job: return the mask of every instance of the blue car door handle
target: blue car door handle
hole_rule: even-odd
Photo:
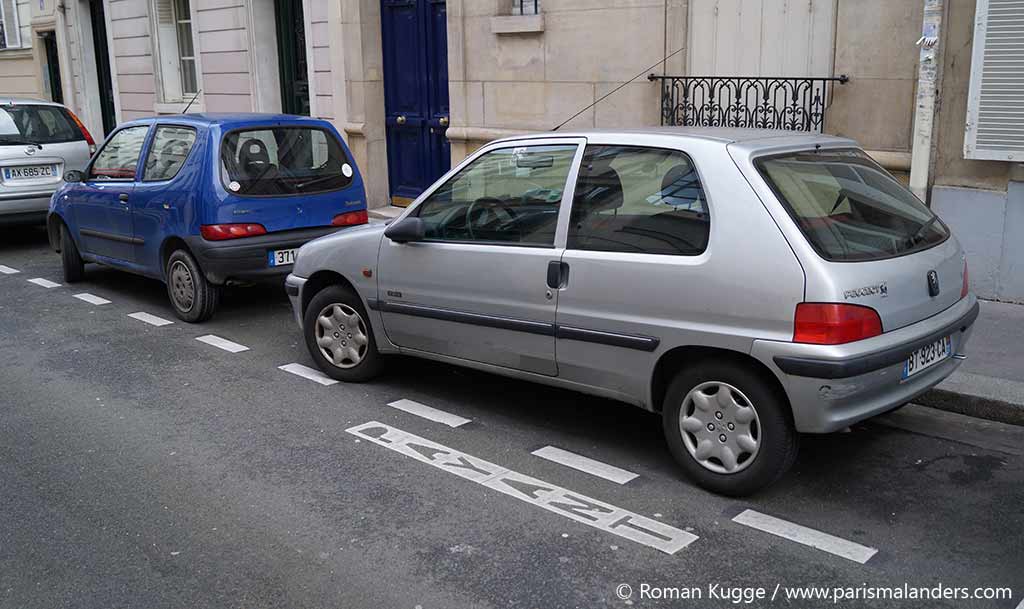
[[[126,193],[120,193],[118,197],[119,201],[125,204],[127,204],[129,199],[129,195]]]

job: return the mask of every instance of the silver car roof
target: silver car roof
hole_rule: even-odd
[[[810,146],[817,144],[829,147],[846,146],[858,146],[854,140],[830,135],[797,131],[716,127],[648,127],[635,129],[601,129],[530,133],[526,133],[521,136],[502,138],[497,142],[526,139],[562,137],[586,138],[595,142],[619,144],[623,145],[634,144],[641,145],[650,143],[652,137],[663,140],[674,140],[678,144],[696,141],[719,143],[723,145],[738,144],[748,152],[770,149]]]
[[[37,105],[58,106],[63,107],[63,104],[50,101],[31,98],[11,97],[0,96],[0,106],[7,105]]]

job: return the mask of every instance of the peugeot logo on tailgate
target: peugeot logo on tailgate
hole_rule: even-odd
[[[936,270],[930,270],[927,274],[928,289],[931,297],[936,297],[940,292],[939,279]]]

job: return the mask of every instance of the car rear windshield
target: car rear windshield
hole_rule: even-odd
[[[85,140],[83,134],[75,122],[64,108],[58,106],[38,105],[18,105],[0,105],[0,145],[35,144],[50,144]]]
[[[928,248],[947,239],[949,231],[932,211],[864,153],[858,150],[828,150],[799,152],[762,158],[756,162],[758,169],[817,252],[825,259],[835,261],[862,261],[894,257]]]
[[[254,196],[278,196],[319,193],[341,189],[351,184],[353,170],[335,136],[323,129],[304,127],[275,127],[262,129],[233,131],[224,136],[221,148],[222,177],[225,188],[236,194]]]

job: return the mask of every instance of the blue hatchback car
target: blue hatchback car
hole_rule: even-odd
[[[85,262],[99,263],[165,281],[174,311],[183,321],[198,322],[209,318],[218,306],[220,287],[289,274],[297,249],[306,242],[348,226],[367,223],[366,200],[362,178],[343,140],[328,122],[299,116],[259,114],[193,114],[142,119],[121,124],[107,139],[83,171],[69,171],[51,200],[47,224],[52,247],[61,254],[65,282],[82,280]]]

